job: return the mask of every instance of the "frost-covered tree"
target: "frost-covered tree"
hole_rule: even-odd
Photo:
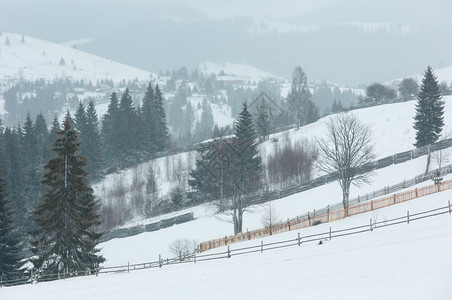
[[[66,116],[62,131],[58,132],[58,138],[53,146],[52,151],[56,154],[45,167],[47,171],[42,182],[48,187],[42,202],[34,212],[38,229],[33,232],[32,251],[36,256],[32,261],[37,275],[47,278],[57,278],[58,274],[64,273],[68,276],[80,274],[87,271],[93,271],[97,264],[104,261],[103,257],[98,254],[99,250],[96,247],[101,234],[95,232],[95,228],[100,225],[100,218],[96,211],[97,202],[94,196],[92,188],[86,183],[86,174],[84,170],[86,159],[78,155],[77,151],[79,146],[77,135],[70,122],[70,118]]]

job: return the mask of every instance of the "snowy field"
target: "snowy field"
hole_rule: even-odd
[[[308,243],[293,247],[234,257],[215,261],[199,262],[195,264],[164,266],[160,269],[151,269],[119,274],[102,275],[98,277],[78,278],[68,280],[0,289],[1,299],[68,299],[242,299],[296,299],[300,298],[319,299],[450,299],[450,285],[452,265],[452,216],[447,214],[404,224],[376,229],[372,232],[333,239],[322,244]],[[406,215],[406,211],[413,213],[443,206],[452,198],[452,190],[378,210],[378,220]],[[376,218],[375,211],[334,222],[300,230],[301,235],[323,232],[331,225],[334,230],[367,224],[370,218]],[[263,239],[265,244],[272,241],[295,238],[298,231],[292,231]],[[127,240],[139,239],[143,242],[134,248],[146,248],[147,233]],[[259,245],[260,241],[255,240],[231,246]],[[197,229],[184,225],[186,233]],[[120,247],[114,247],[113,251],[117,253],[125,251]],[[157,259],[150,256],[148,261]],[[202,226],[211,226],[207,222]]]

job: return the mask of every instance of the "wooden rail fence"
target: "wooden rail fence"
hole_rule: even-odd
[[[366,202],[362,202],[351,205],[346,209],[341,209],[314,216],[307,215],[307,217],[277,224],[270,227],[255,230],[240,234],[203,242],[200,245],[200,253],[212,249],[247,240],[256,239],[271,235],[307,227],[321,223],[325,223],[342,219],[347,216],[351,216],[371,211],[410,200],[429,195],[445,190],[452,189],[452,179],[439,184],[435,184],[400,193],[392,194],[382,198]]]

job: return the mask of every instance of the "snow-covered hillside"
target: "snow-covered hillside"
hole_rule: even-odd
[[[446,67],[445,67],[434,69],[434,73],[437,77],[438,82],[441,83],[441,82],[445,82],[449,85],[451,85],[452,83],[452,66],[448,66]],[[406,78],[412,78],[415,80],[420,84],[424,75],[423,73],[419,73],[417,74],[413,74],[409,76],[403,77]],[[403,78],[401,78],[394,80],[393,83],[397,84],[403,80]]]
[[[197,67],[202,73],[208,76],[212,74],[216,75],[218,80],[229,81],[241,81],[245,82],[256,83],[262,80],[270,78],[283,80],[284,79],[268,72],[263,71],[251,66],[245,64],[223,63],[216,63],[207,61],[201,64]]]
[[[416,101],[409,101],[400,103],[390,104],[355,110],[350,112],[363,122],[370,125],[373,132],[374,148],[378,159],[412,149],[415,141],[415,131],[412,127]],[[281,147],[286,143],[294,143],[305,139],[313,142],[315,138],[322,138],[326,132],[326,122],[335,115],[330,115],[306,126],[271,135],[269,139],[261,144],[261,153],[265,165],[269,155],[274,152],[275,147]],[[177,165],[182,166],[183,176],[187,181],[189,169],[193,168],[196,157],[196,152],[188,152],[157,159],[153,162],[156,173],[160,192],[162,196],[168,194],[170,189],[178,183],[172,174]],[[120,180],[128,187],[132,186],[134,170],[130,169],[114,174],[108,175],[106,179],[94,186],[97,195],[101,198],[101,202],[109,202],[105,192],[115,188]],[[385,181],[373,188],[378,190],[386,185],[391,185],[420,174],[424,171],[422,167],[417,169],[414,173],[408,170],[404,176],[398,177],[388,175]],[[452,136],[452,96],[446,96],[445,101],[445,126],[443,131],[447,136]],[[137,167],[138,170],[148,170],[149,161]],[[358,192],[352,190],[352,197],[356,197]],[[341,198],[337,198],[334,203],[339,202]]]
[[[385,228],[378,228],[372,232],[334,239],[323,244],[307,243],[301,246],[236,257],[212,262],[167,266],[163,268],[85,278],[8,288],[0,291],[3,299],[81,299],[122,299],[127,298],[146,299],[150,296],[163,299],[185,298],[194,299],[205,298],[226,299],[275,298],[283,295],[289,298],[304,296],[319,299],[341,298],[360,299],[364,296],[369,299],[398,298],[423,299],[449,299],[447,287],[452,264],[448,258],[452,248],[452,218],[449,214]],[[156,261],[161,254],[164,258],[173,256],[168,245],[176,239],[188,239],[200,242],[232,234],[232,224],[226,222],[228,215],[217,215],[214,207],[204,204],[181,212],[193,211],[195,220],[156,231],[143,233],[129,238],[115,239],[101,244],[102,253],[106,259],[105,266],[123,265]],[[374,132],[375,150],[380,157],[413,148],[414,132],[411,128],[415,101],[403,102],[352,111],[363,122],[371,124]],[[448,190],[437,194],[334,222],[263,238],[264,243],[295,238],[299,231],[302,236],[327,231],[330,225],[334,230],[369,224],[369,219],[384,221],[392,218],[406,216],[406,212],[414,213],[445,206],[451,198],[452,191]],[[338,184],[334,182],[275,201],[273,207],[280,220],[285,220],[341,201],[341,192]],[[371,184],[351,188],[351,197],[368,193],[419,175],[425,171],[426,156],[375,171]],[[305,127],[274,135],[262,145],[264,157],[273,149],[276,138],[281,144],[286,139],[293,141],[305,137],[323,136],[327,117]],[[263,207],[252,207],[244,214],[244,231],[262,228]],[[173,161],[193,161],[193,156],[186,153],[167,159],[158,159],[153,166],[165,175],[167,166],[172,167]],[[445,99],[445,133],[450,132],[452,124],[452,97],[448,95]],[[233,248],[258,245],[261,240],[252,240],[241,244],[233,244]],[[132,181],[133,171],[123,171],[124,181]],[[105,186],[118,184],[109,176],[104,182]],[[159,183],[163,191],[169,181]],[[431,169],[437,167],[436,161],[432,161]],[[425,182],[417,186],[429,185],[433,182]],[[452,174],[443,178],[452,180]],[[220,248],[211,251],[218,252],[225,250]]]
[[[83,80],[95,82],[102,79],[112,79],[115,83],[124,80],[133,80],[135,79],[148,81],[155,75],[149,72],[103,58],[66,46],[14,33],[4,33],[0,34],[0,81],[23,78],[27,80],[33,80],[41,78],[48,80],[52,80],[56,78],[67,78],[77,80]],[[60,64],[62,58],[64,61],[64,65]]]
[[[169,266],[127,273],[103,275],[97,277],[79,278],[7,288],[0,290],[3,299],[102,299],[177,299],[182,297],[186,299],[266,299],[307,297],[317,299],[345,298],[350,300],[359,299],[450,299],[449,285],[452,263],[449,257],[452,250],[452,217],[448,214],[384,228],[377,227],[374,231],[346,237],[335,238],[320,245],[316,243],[305,243],[300,246],[240,256],[220,260]],[[196,235],[200,231],[213,231],[218,229],[218,222],[214,223],[215,218],[203,218],[184,225],[177,225],[159,232],[143,234],[130,238],[108,242],[103,248],[107,259],[116,256],[124,257],[121,262],[125,259],[146,262],[158,260],[153,250],[162,242],[160,238],[177,231],[184,236]],[[335,230],[368,224],[370,218],[381,220],[405,216],[407,211],[413,213],[446,206],[452,195],[451,190],[346,219],[300,230],[302,236],[329,231],[329,225]],[[297,238],[297,232],[293,231],[262,239],[265,244],[272,242]],[[260,241],[255,240],[240,244],[240,247],[260,245]],[[225,251],[216,248],[215,252]]]

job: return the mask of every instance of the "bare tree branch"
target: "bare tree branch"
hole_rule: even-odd
[[[343,203],[344,209],[348,207],[348,203],[351,183],[357,186],[363,183],[368,183],[371,172],[363,172],[363,166],[372,162],[375,158],[371,136],[371,130],[369,126],[362,123],[353,115],[348,113],[342,113],[331,119],[327,125],[327,138],[317,139],[319,150],[319,156],[317,159],[317,165],[320,170],[329,174],[334,174],[339,182],[343,193]]]

